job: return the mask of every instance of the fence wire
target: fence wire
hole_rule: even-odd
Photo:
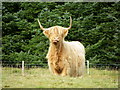
[[[6,73],[2,73],[5,74],[14,74],[12,73],[17,74],[39,74],[38,71],[43,70],[43,72],[46,68],[49,72],[48,68],[48,66],[47,62],[42,62],[38,61],[30,62],[25,61],[24,64],[24,69],[22,69],[22,62],[16,62],[18,61],[14,62],[9,62],[5,61],[7,62],[2,62],[2,71]],[[86,63],[86,73],[89,74],[93,74],[91,67],[92,68],[100,70],[104,70],[102,71],[106,72],[106,70],[113,70],[113,69],[118,71],[118,70],[120,66],[120,64],[97,64],[87,63],[86,61],[85,65]]]

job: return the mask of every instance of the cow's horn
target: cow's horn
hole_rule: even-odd
[[[71,29],[72,25],[72,19],[70,15],[70,26],[67,28],[68,30]]]
[[[40,27],[43,31],[46,30],[45,27],[44,29],[40,22],[38,18],[38,22]]]

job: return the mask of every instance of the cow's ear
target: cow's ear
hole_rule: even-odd
[[[65,37],[68,33],[68,30],[66,28],[64,31],[64,32]]]
[[[49,30],[46,30],[42,32],[44,33],[44,34],[48,36],[49,34]]]

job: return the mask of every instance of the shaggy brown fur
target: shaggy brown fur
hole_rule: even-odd
[[[48,53],[46,57],[47,57],[48,61],[49,68],[52,73],[56,75],[67,76],[67,75],[70,76],[79,76],[83,75],[83,74],[85,70],[85,51],[84,47],[81,43],[77,41],[69,42],[65,41],[64,39],[68,32],[68,28],[64,28],[60,26],[55,26],[51,27],[47,29],[43,29],[43,26],[41,29],[45,30],[42,32],[48,37],[50,41],[50,45]],[[39,25],[41,25],[40,23],[39,21]]]

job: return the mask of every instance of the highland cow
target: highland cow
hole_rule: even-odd
[[[53,74],[57,75],[66,76],[70,76],[74,77],[83,75],[85,71],[85,49],[84,47],[80,42],[76,41],[69,42],[64,40],[64,39],[67,35],[68,34],[68,30],[70,30],[72,25],[72,19],[70,16],[70,26],[67,28],[66,28],[59,26],[55,26],[48,28],[43,28],[43,27],[40,22],[38,18],[38,21],[39,25],[41,29],[42,29],[45,36],[49,38],[50,44],[47,56],[45,57],[48,59],[48,63],[49,69]]]

